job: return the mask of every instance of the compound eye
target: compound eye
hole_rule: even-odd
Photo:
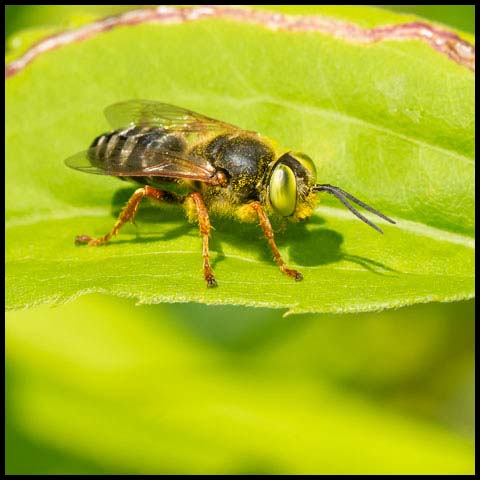
[[[304,167],[313,178],[312,177],[313,182],[315,182],[317,173],[315,164],[311,158],[305,154],[300,152],[295,152],[294,154],[294,158]]]
[[[292,215],[295,211],[297,196],[297,189],[296,178],[291,168],[283,164],[279,164],[274,170],[271,177],[269,185],[269,196],[270,202],[275,211],[279,214],[286,217]]]

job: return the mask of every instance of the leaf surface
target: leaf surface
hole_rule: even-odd
[[[314,32],[291,32],[223,19],[208,19],[179,24],[143,24],[117,28],[43,54],[6,82],[7,189],[6,228],[7,308],[69,300],[78,295],[95,291],[137,298],[140,302],[193,301],[288,308],[292,312],[344,312],[373,310],[421,302],[458,300],[473,296],[474,215],[474,73],[419,40],[386,41],[365,45]],[[283,147],[308,153],[316,162],[320,182],[338,185],[398,221],[396,227],[379,223],[386,233],[382,237],[349,214],[334,198],[323,198],[310,223],[289,226],[275,237],[288,264],[303,272],[305,280],[298,284],[280,274],[258,226],[213,217],[212,256],[219,289],[206,290],[201,273],[201,242],[196,227],[187,223],[180,208],[143,205],[136,226],[126,226],[111,244],[102,248],[74,247],[75,234],[101,235],[110,230],[121,206],[131,192],[115,179],[82,174],[65,168],[63,159],[87,147],[93,138],[109,128],[101,112],[106,105],[131,98],[148,98],[182,106],[272,137]],[[348,20],[368,27],[403,22],[405,17],[365,7],[349,10]],[[345,19],[345,9],[328,8],[328,16]]]

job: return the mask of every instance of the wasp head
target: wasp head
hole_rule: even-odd
[[[292,220],[297,220],[309,217],[312,213],[316,203],[316,193],[312,189],[315,184],[316,178],[316,168],[311,158],[302,153],[289,152],[279,157],[271,169],[269,179],[267,185],[267,196],[268,202],[272,210],[277,214],[283,217],[287,217]]]
[[[345,207],[361,220],[379,232],[383,233],[381,229],[358,211],[350,202],[354,203],[364,208],[368,211],[394,224],[394,221],[340,188],[329,184],[316,184],[316,168],[311,158],[302,153],[289,152],[281,156],[272,167],[267,188],[267,196],[268,202],[274,212],[283,217],[287,217],[293,220],[299,220],[309,217],[313,212],[316,202],[317,192],[326,192],[333,195],[342,202]]]

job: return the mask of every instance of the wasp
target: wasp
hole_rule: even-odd
[[[96,137],[88,149],[65,160],[67,166],[83,172],[113,176],[142,185],[133,194],[119,216],[111,231],[99,239],[84,234],[76,236],[76,243],[96,246],[107,243],[127,221],[133,222],[143,198],[184,204],[189,220],[198,219],[199,230],[203,240],[203,273],[208,288],[217,285],[209,260],[209,239],[211,228],[209,213],[232,216],[241,221],[254,222],[258,220],[273,253],[274,258],[283,273],[297,281],[304,279],[301,273],[287,267],[276,245],[269,217],[275,216],[297,221],[310,217],[316,205],[318,192],[324,192],[333,195],[358,218],[381,233],[381,229],[352,206],[352,202],[391,223],[396,222],[335,185],[316,183],[316,167],[311,158],[303,153],[279,150],[273,141],[257,133],[173,105],[147,100],[131,100],[114,104],[106,108],[104,114],[114,130]]]

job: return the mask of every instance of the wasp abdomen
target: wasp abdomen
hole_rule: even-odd
[[[185,144],[181,139],[174,135],[170,134],[163,129],[156,127],[151,127],[131,126],[130,128],[115,131],[101,135],[94,140],[91,146],[91,154],[90,158],[93,165],[101,166],[109,170],[114,171],[119,168],[123,171],[139,171],[144,168],[154,165],[162,152],[181,153],[185,148]]]

